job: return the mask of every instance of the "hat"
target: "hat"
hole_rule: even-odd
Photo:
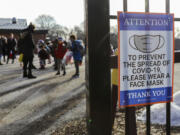
[[[58,41],[63,41],[63,38],[62,37],[58,37]]]
[[[30,23],[27,29],[29,32],[33,32],[35,28],[35,26],[31,23]]]
[[[41,38],[38,42],[38,44],[44,44],[44,42]]]

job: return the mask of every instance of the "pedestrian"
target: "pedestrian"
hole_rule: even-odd
[[[7,41],[7,46],[8,50],[7,48],[8,52],[8,56],[6,64],[7,63],[8,64],[10,57],[12,60],[12,65],[14,63],[15,55],[15,50],[17,43],[16,38],[15,40],[14,35],[12,32],[10,35],[10,39],[9,37]]]
[[[38,55],[40,63],[40,69],[45,69],[46,61],[47,58],[48,60],[49,56],[49,55],[45,47],[45,44],[43,40],[40,40],[39,44],[38,47],[39,45],[39,50]]]
[[[7,38],[4,36],[1,37],[2,41],[2,46],[3,54],[2,52],[3,57],[3,61],[6,62],[6,56],[8,55],[7,51],[8,53],[7,46]]]
[[[1,61],[2,53],[3,55],[3,50],[2,37],[0,35],[0,65],[3,65]]]
[[[55,54],[57,61],[57,71],[56,75],[60,75],[60,70],[61,66],[63,70],[63,76],[67,74],[66,73],[65,64],[62,63],[63,58],[67,50],[67,49],[63,41],[63,39],[64,38],[60,37],[58,39],[58,45],[56,49],[55,50]]]
[[[80,65],[82,61],[81,46],[81,45],[78,40],[77,41],[75,35],[71,35],[70,38],[72,46],[71,45],[71,50],[73,53],[73,57],[76,71],[74,75],[71,77],[76,78],[80,77],[79,76],[79,65]]]
[[[29,26],[28,27],[28,28],[25,29],[23,35],[23,43],[22,47],[23,59],[23,77],[28,77],[30,79],[36,78],[36,76],[33,76],[32,73],[33,60],[34,56],[34,52],[35,46],[33,41],[32,34],[34,31],[35,27],[31,22]],[[27,67],[28,69],[28,74],[27,71]]]

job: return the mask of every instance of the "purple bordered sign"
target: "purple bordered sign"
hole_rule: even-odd
[[[150,13],[142,13],[122,12],[118,12],[118,37],[119,41],[118,50],[119,51],[118,56],[119,83],[119,107],[126,106],[133,106],[150,104],[161,103],[169,102],[173,100],[173,89],[174,67],[174,14]]]

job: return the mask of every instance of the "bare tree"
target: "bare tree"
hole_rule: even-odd
[[[42,14],[44,15],[39,15],[35,20],[35,24],[39,27],[45,29],[51,29],[56,23],[55,19],[53,18],[55,17],[51,17],[53,16]]]
[[[70,34],[75,34],[77,37],[77,39],[82,40],[85,42],[85,34],[83,28],[82,26],[81,28],[81,24],[80,26],[73,26],[75,27],[71,30]]]
[[[68,28],[58,24],[56,24],[50,29],[49,30],[49,36],[52,37],[59,37],[60,36],[64,38],[64,39],[68,39],[67,38],[69,34],[69,29]]]

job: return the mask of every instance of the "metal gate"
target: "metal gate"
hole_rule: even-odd
[[[110,39],[109,35],[110,31],[110,24],[109,19],[117,19],[117,16],[109,15],[109,0],[85,0],[86,20],[87,47],[86,68],[86,77],[87,99],[87,117],[88,131],[89,135],[111,135],[112,127],[114,121],[115,115],[115,110],[117,102],[117,86],[113,86],[111,91],[110,72],[110,68],[117,68],[117,57],[110,57]],[[137,133],[136,128],[135,107],[127,107],[125,113],[126,111],[125,120],[126,125],[125,128],[125,135],[136,135]],[[170,108],[172,103],[166,103],[166,134],[170,135],[171,131],[170,115],[171,111]],[[151,106],[147,104],[146,109],[146,134],[149,135],[151,134],[151,125],[150,121],[151,117],[150,114]],[[166,9],[165,13],[170,13],[170,0],[164,0]],[[124,12],[128,11],[128,7],[127,0],[123,0],[123,10]],[[149,12],[149,0],[145,0],[145,12]],[[175,52],[175,62],[178,62],[180,57],[180,53]],[[180,21],[180,18],[175,18],[175,21]]]

